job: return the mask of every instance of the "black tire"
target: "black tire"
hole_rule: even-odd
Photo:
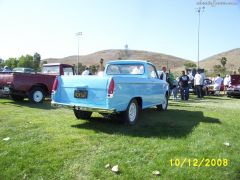
[[[74,111],[73,109],[76,118],[79,119],[89,120],[92,114],[92,112],[85,111],[79,110],[74,109]]]
[[[125,111],[121,113],[122,119],[125,123],[132,125],[136,124],[137,120],[139,116],[139,107],[138,103],[136,99],[132,99],[129,104],[126,111]]]
[[[46,94],[43,88],[39,87],[34,87],[29,93],[29,98],[31,102],[36,103],[42,103],[44,101]]]
[[[13,100],[16,101],[23,101],[24,99],[24,97],[17,95],[12,94],[10,95]]]
[[[166,111],[168,106],[168,95],[166,94],[164,99],[164,103],[163,104],[157,105],[157,109],[161,111]]]

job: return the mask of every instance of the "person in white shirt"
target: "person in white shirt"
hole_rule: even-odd
[[[223,78],[220,77],[220,74],[218,74],[214,81],[214,85],[215,95],[219,95],[220,91],[220,88],[223,81]]]
[[[83,70],[82,75],[89,75],[90,74],[89,69],[87,66],[84,71]]]
[[[231,76],[227,75],[226,76],[224,79],[224,95],[226,91],[230,84],[230,77]]]
[[[196,92],[198,98],[202,98],[203,96],[202,92],[203,82],[203,77],[197,70],[197,72],[194,78],[194,84]]]
[[[167,79],[166,70],[167,70],[166,67],[162,67],[162,70],[160,75],[160,79],[166,81],[167,83]]]

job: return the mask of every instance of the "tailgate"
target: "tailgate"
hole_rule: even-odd
[[[52,98],[54,102],[59,103],[78,106],[96,107],[107,108],[107,89],[110,78],[110,77],[88,76],[61,76],[59,77],[58,78],[58,86],[57,91],[53,94]]]
[[[2,89],[4,85],[5,86],[9,86],[13,84],[13,78],[14,80],[13,75],[13,73],[3,72],[1,72],[0,75],[0,89]]]

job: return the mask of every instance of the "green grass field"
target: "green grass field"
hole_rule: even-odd
[[[99,114],[93,114],[92,121],[76,120],[71,110],[52,108],[49,101],[39,105],[31,104],[27,100],[21,103],[16,103],[8,99],[0,99],[0,180],[11,179],[156,179],[240,179],[240,99],[232,99],[224,97],[207,97],[203,100],[198,100],[191,96],[190,102],[175,102],[171,100],[168,112],[159,112],[154,108],[143,110],[136,126],[127,126],[111,120],[103,119]],[[110,168],[105,168],[105,164],[118,165],[120,172],[116,174],[112,172]],[[152,175],[155,170],[160,171],[160,176]],[[3,141],[7,137],[11,138],[7,141]],[[230,146],[223,145],[228,142]],[[214,161],[219,162],[217,166]],[[213,161],[209,163],[207,159]]]

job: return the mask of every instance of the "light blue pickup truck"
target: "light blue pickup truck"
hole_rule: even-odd
[[[52,105],[57,106],[70,107],[74,112],[77,119],[90,119],[92,112],[97,112],[104,115],[111,114],[118,116],[128,124],[135,124],[141,110],[150,107],[155,106],[160,110],[164,111],[167,110],[168,102],[168,83],[159,79],[155,66],[151,62],[140,60],[115,60],[107,63],[103,74],[97,76],[93,75],[85,76],[58,76],[54,82],[52,94]]]

